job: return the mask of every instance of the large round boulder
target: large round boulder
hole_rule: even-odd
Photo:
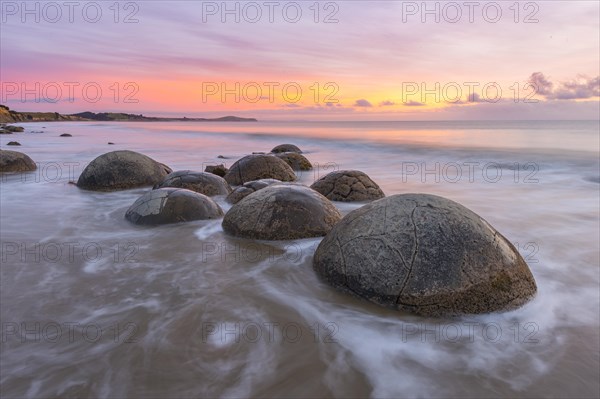
[[[223,211],[212,199],[204,195],[187,189],[167,188],[163,188],[150,191],[136,200],[126,213],[125,218],[133,223],[141,225],[154,225],[193,221],[196,220],[217,219],[223,217]]]
[[[322,236],[328,233],[341,218],[340,213],[332,203],[324,197],[308,187],[297,184],[288,184],[282,183],[269,186],[249,195],[233,206],[225,216],[222,225],[225,232],[238,237],[267,240],[278,240],[297,239]]]
[[[231,167],[225,176],[225,180],[232,185],[240,185],[250,181],[269,178],[276,179],[282,181],[294,181],[296,177],[291,167],[284,161],[272,155],[248,155],[235,162]]]
[[[152,186],[161,182],[172,170],[167,166],[158,162],[147,156],[136,152],[124,150],[106,153],[96,158],[84,169],[77,182],[77,186],[83,189],[101,191],[105,191],[126,189],[143,186]]]
[[[0,150],[0,172],[22,172],[33,171],[37,169],[37,166],[30,157],[23,153],[15,151],[4,150]]]
[[[170,174],[160,183],[154,186],[154,189],[171,187],[174,188],[183,188],[197,192],[208,196],[223,195],[228,195],[232,190],[228,183],[223,178],[211,173],[205,172],[198,172],[187,170],[177,171]]]
[[[375,201],[348,214],[333,229],[318,246],[312,265],[317,274],[334,287],[387,307],[429,316],[454,315],[492,312],[517,308],[529,300],[536,292],[535,281],[526,263],[511,243],[478,215],[458,203],[438,196],[422,194],[403,194]]]
[[[275,147],[271,150],[271,153],[283,153],[287,152],[302,153],[302,152],[298,146],[291,144],[282,144]]]
[[[298,153],[292,152],[287,152],[283,153],[278,153],[274,155],[286,162],[293,170],[298,171],[306,171],[312,169],[312,165],[308,159],[302,155]]]
[[[257,191],[269,186],[273,184],[281,183],[281,181],[274,179],[262,179],[245,183],[242,185],[237,187],[230,193],[226,199],[229,203],[235,204],[247,196]]]
[[[344,170],[330,173],[324,176],[311,185],[311,188],[322,194],[330,200],[335,201],[349,202],[356,201],[371,201],[385,197],[385,195],[378,185],[367,175],[361,171],[353,170]]]

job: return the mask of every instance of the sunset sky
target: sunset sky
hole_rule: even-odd
[[[2,85],[2,103],[15,110],[72,113],[86,111],[120,111],[148,115],[200,117],[229,115],[252,116],[262,119],[322,120],[599,119],[600,10],[598,1],[553,1],[480,3],[471,9],[462,2],[430,2],[425,6],[433,12],[425,14],[421,2],[384,1],[292,2],[227,2],[204,2],[144,1],[119,3],[118,11],[113,2],[77,2],[73,9],[57,3],[28,3],[29,9],[24,11],[22,2],[2,2],[0,70]]]

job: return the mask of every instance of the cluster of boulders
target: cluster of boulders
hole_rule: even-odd
[[[31,158],[25,154],[17,151],[1,150],[0,148],[0,173],[9,172],[27,172],[36,170],[37,166]],[[12,134],[16,132],[23,132],[24,128],[20,126],[8,125],[4,123],[0,123],[0,134],[4,135],[7,134]],[[22,146],[18,141],[11,141],[6,144],[8,146]]]
[[[211,173],[186,170],[173,172],[169,167],[142,154],[130,151],[115,151],[98,156],[83,171],[77,183],[81,189],[103,191],[153,186],[152,190],[137,199],[124,215],[127,220],[140,225],[153,225],[223,218],[222,226],[225,233],[241,238],[263,240],[283,240],[324,237],[314,254],[313,267],[322,280],[336,288],[386,307],[431,316],[489,312],[513,309],[527,302],[536,292],[535,281],[526,263],[512,244],[477,214],[451,200],[428,194],[405,194],[386,197],[380,187],[364,172],[353,170],[337,171],[324,176],[309,187],[296,182],[294,170],[310,165],[295,156],[304,157],[297,146],[286,144],[274,148],[270,154],[252,154],[239,159],[228,169],[218,164]],[[3,150],[0,154],[1,171],[7,163],[24,168],[35,164],[26,155]],[[342,217],[334,201],[362,201],[368,203]],[[227,213],[212,199],[221,195],[233,206]]]
[[[8,125],[4,124],[0,124],[0,134],[11,134],[20,132],[24,132],[24,128],[21,126]]]

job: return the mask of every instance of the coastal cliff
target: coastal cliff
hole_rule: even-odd
[[[148,117],[141,114],[111,113],[104,113],[84,112],[76,114],[67,115],[51,112],[17,112],[4,105],[0,105],[0,123],[31,122],[60,121],[121,121],[154,122],[171,122],[175,121],[190,122],[256,122],[257,120],[253,118],[245,118],[233,116],[228,116],[217,118],[185,118]]]

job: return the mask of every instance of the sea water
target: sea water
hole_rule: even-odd
[[[508,122],[480,121],[476,122],[269,122],[243,123],[24,123],[26,132],[0,137],[0,147],[25,152],[38,164],[38,171],[0,176],[1,290],[1,392],[3,397],[161,397],[391,397],[596,397],[600,396],[599,191],[599,121]],[[223,163],[228,166],[247,153],[268,151],[276,145],[289,142],[300,146],[315,169],[299,174],[299,181],[308,185],[333,170],[351,169],[364,170],[389,195],[408,193],[430,193],[456,200],[485,218],[516,246],[531,268],[538,285],[538,295],[522,308],[510,312],[447,318],[425,318],[385,309],[334,290],[319,280],[312,269],[312,256],[321,239],[273,242],[245,240],[224,235],[219,221],[203,221],[154,227],[138,227],[123,220],[127,208],[150,187],[109,193],[84,191],[71,184],[89,162],[102,153],[123,149],[141,152],[176,169],[204,170],[205,165]],[[364,205],[335,203],[343,214]],[[214,198],[226,210],[230,208],[222,196]],[[5,147],[12,140],[20,141],[22,147]]]

